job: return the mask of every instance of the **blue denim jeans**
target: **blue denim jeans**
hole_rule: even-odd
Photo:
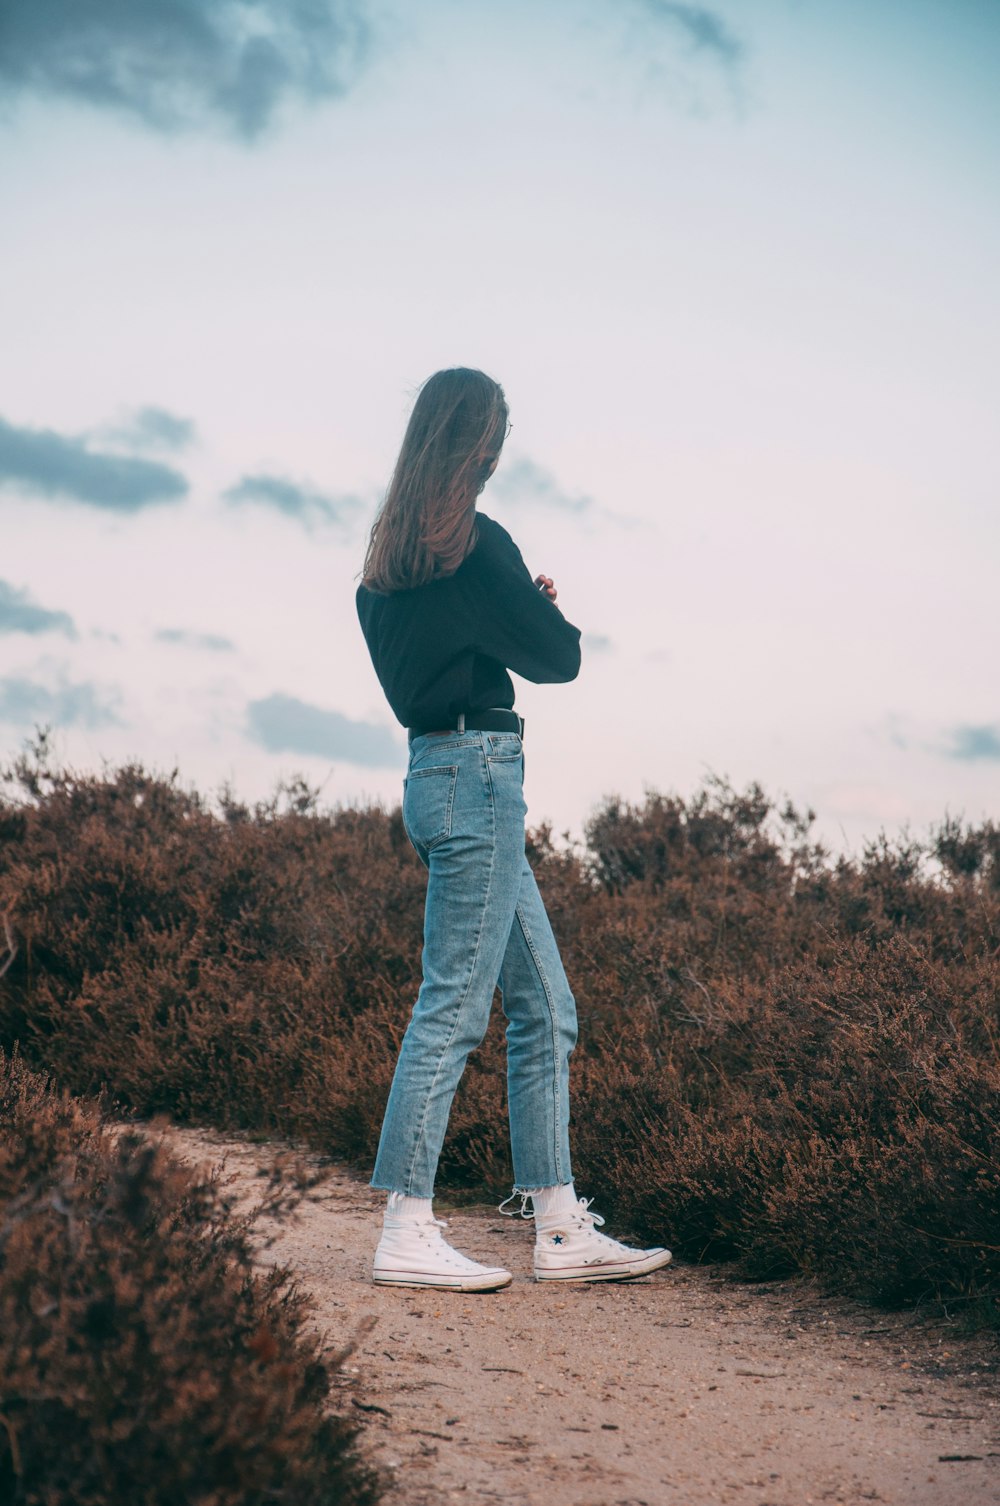
[[[413,737],[403,796],[403,821],[409,840],[428,871],[420,988],[403,1038],[385,1112],[371,1186],[430,1198],[453,1099],[468,1057],[485,1036],[496,986],[500,986],[506,1026],[508,1107],[515,1190],[572,1181],[569,1144],[569,1058],[578,1037],[575,1003],[544,905],[525,852],[524,754],[521,737],[514,732],[473,731]]]

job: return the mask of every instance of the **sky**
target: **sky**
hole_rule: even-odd
[[[47,724],[61,765],[92,773],[134,760],[201,792],[265,801],[282,781],[304,777],[326,806],[399,803],[408,747],[367,657],[354,603],[367,538],[420,383],[442,366],[479,366],[504,385],[514,429],[478,505],[512,532],[531,571],[554,577],[560,610],[582,630],[582,672],[570,685],[514,684],[525,727],[527,821],[571,842],[608,797],[640,803],[651,790],[690,798],[710,775],[816,812],[813,833],[836,853],[855,854],[880,834],[922,837],[943,818],[1000,820],[1000,680],[996,667],[1000,373],[1000,5],[990,0],[736,0],[706,6],[655,0],[430,0],[412,5],[335,0],[4,0],[0,58],[0,765]]]

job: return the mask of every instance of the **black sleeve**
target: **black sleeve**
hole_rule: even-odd
[[[535,584],[514,541],[502,526],[491,522],[481,539],[485,545],[482,575],[476,601],[475,651],[493,657],[521,676],[535,683],[556,683],[575,679],[581,665],[580,629],[569,623],[557,606]]]

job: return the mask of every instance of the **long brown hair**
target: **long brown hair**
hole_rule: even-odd
[[[475,504],[506,437],[508,409],[502,387],[480,370],[458,367],[435,372],[420,388],[388,489],[371,528],[362,577],[364,586],[384,593],[411,588],[454,572],[475,544]]]

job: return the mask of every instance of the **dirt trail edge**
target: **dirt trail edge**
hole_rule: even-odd
[[[390,1479],[387,1506],[425,1506],[445,1500],[533,1506],[803,1506],[819,1502],[994,1506],[1000,1499],[1000,1346],[993,1335],[961,1340],[950,1327],[823,1296],[801,1281],[749,1286],[734,1282],[721,1269],[673,1265],[634,1284],[552,1287],[531,1280],[532,1225],[481,1206],[458,1208],[437,1197],[435,1210],[449,1221],[445,1237],[478,1260],[500,1261],[514,1272],[513,1286],[483,1295],[375,1288],[369,1274],[385,1196],[335,1168],[259,1260],[290,1265],[314,1300],[313,1324],[335,1349],[375,1318],[348,1362],[340,1404],[365,1412],[365,1450]],[[288,1144],[172,1127],[156,1131],[184,1161],[224,1166],[223,1181],[242,1209],[258,1202],[264,1185],[259,1172]],[[261,1219],[261,1243],[277,1230]]]

